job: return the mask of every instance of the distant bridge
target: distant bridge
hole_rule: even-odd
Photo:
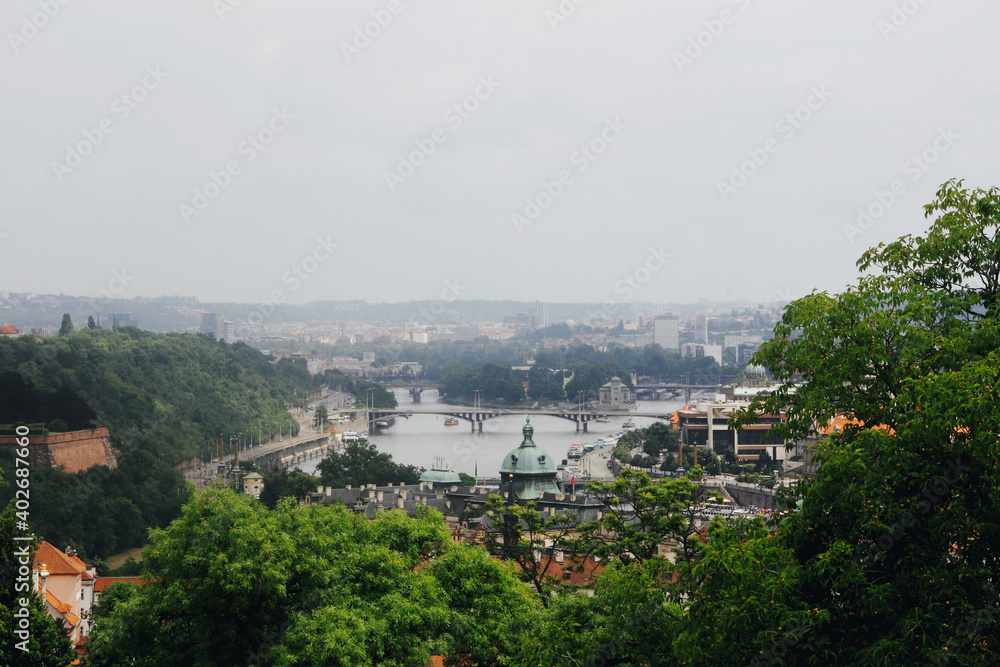
[[[536,415],[557,417],[575,422],[577,432],[588,432],[588,423],[600,418],[645,417],[669,421],[671,417],[670,413],[662,412],[641,413],[637,412],[604,412],[549,409],[529,409],[507,410],[458,408],[451,410],[418,411],[394,409],[390,410],[386,409],[368,411],[367,420],[370,432],[375,422],[392,417],[408,418],[417,415],[433,415],[450,417],[470,422],[472,432],[482,432],[485,420],[501,417],[523,415],[531,416]]]

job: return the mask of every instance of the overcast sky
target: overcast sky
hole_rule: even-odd
[[[1000,3],[985,0],[769,2],[759,0],[669,2],[480,0],[475,2],[207,0],[69,2],[9,0],[0,8],[0,290],[115,296],[192,295],[206,301],[412,300],[445,298],[580,301],[780,300],[818,289],[838,290],[857,276],[854,262],[867,246],[926,229],[922,208],[945,180],[959,177],[975,188],[999,185],[1000,123]]]

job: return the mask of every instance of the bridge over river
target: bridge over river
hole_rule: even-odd
[[[531,416],[535,415],[556,417],[575,422],[577,432],[588,432],[588,423],[600,419],[639,417],[645,417],[669,421],[671,417],[670,412],[604,412],[558,409],[529,409],[507,410],[477,408],[461,408],[457,407],[453,409],[431,410],[378,409],[368,410],[367,419],[370,432],[377,421],[395,417],[408,418],[415,415],[436,415],[450,417],[469,422],[472,432],[482,432],[484,422],[489,419],[514,415],[522,415]],[[364,409],[357,413],[365,413]]]

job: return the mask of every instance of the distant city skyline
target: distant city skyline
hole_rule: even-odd
[[[611,3],[493,2],[240,3],[178,0],[167,5],[141,5],[120,0],[84,5],[15,0],[0,8],[6,55],[0,59],[5,122],[0,137],[0,291],[77,294],[94,300],[188,294],[206,303],[235,302],[271,307],[350,298],[375,303],[490,299],[551,303],[596,303],[615,314],[634,302],[787,301],[816,290],[839,291],[857,278],[855,263],[865,248],[928,228],[922,209],[945,180],[963,177],[970,188],[995,186],[1000,92],[989,75],[1000,63],[994,32],[1000,6],[985,0],[939,3],[846,0],[838,3],[662,2]]]

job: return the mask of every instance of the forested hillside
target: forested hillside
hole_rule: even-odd
[[[164,525],[177,516],[190,491],[172,466],[181,460],[213,452],[219,438],[266,424],[298,428],[285,406],[302,402],[318,382],[308,374],[304,361],[281,360],[276,363],[244,344],[230,345],[197,335],[157,334],[131,329],[118,330],[84,329],[56,338],[21,337],[0,339],[0,425],[44,424],[50,432],[103,426],[109,428],[119,467],[113,471],[99,466],[73,475],[57,470],[32,469],[32,529],[35,533],[58,545],[71,544],[87,557],[103,556],[143,543],[147,528]],[[11,470],[10,451],[0,453],[0,468]],[[5,504],[13,494],[12,486],[0,489],[0,502]]]

